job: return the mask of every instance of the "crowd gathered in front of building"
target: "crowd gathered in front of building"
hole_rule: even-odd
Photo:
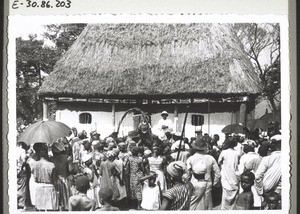
[[[184,137],[184,133],[172,132],[172,121],[168,119],[168,113],[164,111],[158,124],[163,134],[159,136],[152,134],[150,125],[146,122],[141,122],[137,129],[129,132],[127,137],[120,137],[114,132],[109,136],[103,137],[95,131],[88,133],[82,129],[79,133],[75,126],[71,130],[70,135],[49,144],[38,142],[29,147],[25,142],[18,142],[17,153],[18,203],[18,209],[31,210],[92,211],[143,210],[209,210],[213,209],[228,210],[235,209],[246,210],[281,209],[281,135],[279,127],[271,123],[269,128],[265,131],[259,130],[251,135],[229,133],[225,133],[225,140],[221,142],[218,134],[210,135],[196,129],[195,137],[189,139]]]

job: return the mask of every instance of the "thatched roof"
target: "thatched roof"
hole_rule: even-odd
[[[43,97],[69,96],[76,97],[113,97],[136,96],[187,96],[220,95],[224,96],[233,95],[251,95],[260,93],[259,82],[252,65],[242,49],[241,44],[233,33],[230,24],[205,24],[91,24],[86,27],[75,42],[56,64],[54,70],[45,80],[38,94]]]

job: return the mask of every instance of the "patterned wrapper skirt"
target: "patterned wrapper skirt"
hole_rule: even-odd
[[[38,182],[36,189],[35,206],[37,210],[58,210],[58,193],[54,187],[54,185],[53,184],[39,183]]]

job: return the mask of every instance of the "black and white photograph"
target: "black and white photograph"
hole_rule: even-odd
[[[11,213],[27,212],[114,211],[139,211],[184,210],[217,213],[227,210],[234,212],[276,212],[285,213],[289,210],[290,196],[289,172],[290,106],[287,20],[280,16],[136,15],[93,15],[87,16],[12,17],[9,22],[16,23],[9,28],[9,120],[9,196]]]

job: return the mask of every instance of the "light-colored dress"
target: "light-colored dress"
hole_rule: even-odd
[[[221,209],[224,210],[231,210],[233,207],[234,202],[235,202],[238,195],[239,187],[239,177],[238,164],[240,156],[239,152],[231,148],[222,151],[219,157],[218,162],[221,166],[221,175],[222,191],[223,189],[222,196],[222,200]]]
[[[163,158],[160,156],[156,157],[150,157],[148,158],[150,169],[150,171],[154,171],[157,175],[156,181],[156,185],[159,180],[160,183],[162,192],[164,192],[167,188],[166,178],[165,178],[162,167],[163,162]]]
[[[55,165],[43,158],[38,161],[34,162],[32,165],[32,172],[36,183],[37,183],[35,199],[35,205],[36,209],[41,210],[58,210],[58,194],[53,184],[52,175]]]
[[[195,176],[192,176],[191,181],[194,187],[194,191],[191,197],[190,211],[191,210],[208,210],[208,206],[206,198],[206,191],[208,183],[206,180],[198,180],[193,177]]]

